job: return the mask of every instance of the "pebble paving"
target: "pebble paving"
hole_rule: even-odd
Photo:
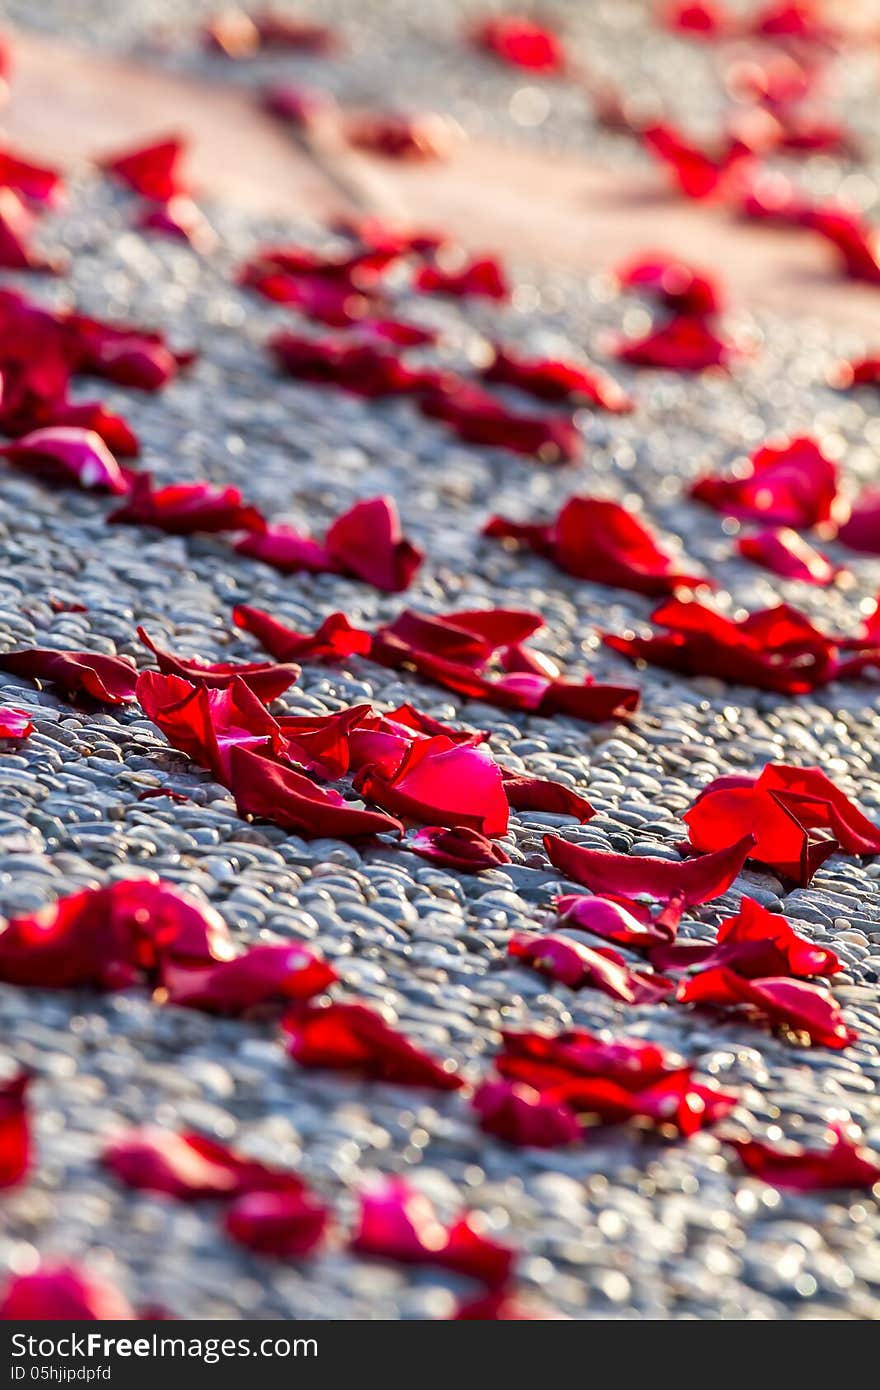
[[[409,605],[429,610],[496,605],[536,608],[548,623],[534,642],[572,670],[627,682],[633,669],[597,643],[596,630],[644,627],[651,600],[566,577],[538,558],[479,539],[488,514],[551,515],[571,492],[593,492],[634,506],[722,584],[718,603],[731,613],[787,598],[832,630],[852,631],[880,584],[880,562],[856,558],[850,586],[815,592],[775,579],[732,555],[730,526],[682,496],[690,479],[726,465],[774,432],[813,432],[842,463],[850,491],[876,476],[880,423],[869,394],[839,395],[822,383],[829,364],[862,344],[812,322],[754,317],[735,305],[726,322],[755,349],[731,377],[615,372],[639,402],[629,418],[583,413],[584,461],[562,470],[457,443],[405,401],[367,402],[276,378],[260,346],[288,317],[234,287],[232,269],[266,239],[332,246],[316,224],[261,224],[224,208],[206,208],[221,243],[210,257],[128,230],[131,205],[95,178],[83,177],[40,236],[72,253],[72,273],[61,282],[28,281],[48,303],[74,299],[85,311],[167,329],[176,345],[199,347],[198,364],[157,397],[104,386],[97,393],[129,419],[143,440],[143,464],[161,481],[204,479],[237,485],[268,514],[322,529],[356,498],[390,492],[428,561],[407,596],[387,596],[335,575],[284,577],[212,537],[180,538],[103,523],[111,504],[86,493],[54,491],[0,469],[0,642],[145,656],[134,634],[139,622],[166,647],[212,660],[254,658],[255,645],[229,623],[234,603],[253,603],[306,630],[337,608],[370,627]],[[835,686],[798,701],[648,669],[638,673],[644,709],[624,725],[594,726],[515,715],[454,698],[412,676],[353,661],[341,670],[309,665],[276,709],[317,714],[369,699],[383,710],[407,698],[432,715],[487,729],[499,759],[578,788],[599,810],[586,827],[550,814],[514,813],[504,845],[513,863],[476,877],[444,872],[390,845],[362,850],[241,821],[227,792],[171,748],[135,706],[113,711],[75,707],[1,672],[0,701],[29,710],[38,732],[0,760],[0,914],[27,913],[75,889],[137,874],[172,881],[216,906],[242,944],[270,936],[313,943],[338,967],[348,994],[389,1009],[409,1035],[479,1078],[502,1026],[574,1025],[658,1040],[739,1095],[733,1123],[742,1132],[819,1144],[828,1119],[849,1114],[880,1150],[880,864],[833,856],[808,888],[789,892],[767,872],[746,870],[728,893],[684,922],[683,935],[707,939],[744,890],[838,952],[845,967],[833,988],[860,1040],[843,1052],[797,1048],[758,1029],[659,1005],[628,1009],[591,990],[577,994],[507,963],[509,933],[544,923],[559,881],[540,849],[547,828],[601,849],[675,857],[682,813],[711,778],[777,761],[820,766],[880,820],[880,711],[870,685]],[[39,1163],[28,1185],[3,1198],[0,1267],[24,1272],[39,1254],[80,1258],[117,1281],[136,1305],[162,1304],[179,1317],[424,1319],[448,1316],[465,1283],[433,1271],[408,1271],[349,1255],[339,1233],[327,1253],[302,1266],[250,1256],[228,1243],[210,1212],[119,1189],[97,1165],[102,1143],[128,1123],[197,1128],[256,1156],[298,1168],[346,1221],[369,1175],[403,1171],[449,1215],[464,1203],[484,1213],[488,1230],[519,1249],[518,1284],[531,1303],[569,1318],[872,1318],[880,1314],[880,1211],[872,1195],[786,1195],[745,1176],[711,1131],[682,1144],[606,1128],[570,1152],[511,1149],[476,1130],[464,1100],[298,1070],[266,1026],[157,1007],[143,994],[42,993],[0,985],[0,1024],[8,1060],[32,1068]],[[609,333],[644,328],[645,309],[615,296],[606,277],[576,280],[513,263],[513,306],[480,308],[400,296],[400,313],[444,328],[443,361],[477,363],[488,333],[529,350],[605,361]],[[90,4],[86,30],[121,48],[144,40],[133,15],[175,19],[173,6]],[[158,784],[187,793],[189,802],[136,799]],[[86,612],[53,612],[50,597],[85,604]],[[52,5],[39,22],[59,26],[62,5]]]

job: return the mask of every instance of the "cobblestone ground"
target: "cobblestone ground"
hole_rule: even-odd
[[[253,603],[306,630],[336,608],[371,626],[403,607],[534,606],[548,621],[536,643],[570,667],[620,681],[633,673],[593,635],[645,624],[651,601],[577,580],[478,538],[489,512],[551,513],[569,493],[594,491],[636,506],[721,581],[719,603],[731,612],[789,598],[831,630],[851,630],[880,585],[880,563],[848,557],[855,585],[814,591],[776,580],[732,555],[718,516],[681,499],[686,483],[777,432],[814,432],[845,465],[852,487],[876,478],[880,423],[869,395],[841,396],[822,384],[828,364],[859,345],[808,320],[761,319],[736,309],[728,322],[758,349],[730,379],[616,373],[639,401],[631,417],[584,415],[585,459],[563,474],[502,453],[459,445],[405,402],[369,403],[276,379],[260,346],[285,317],[234,287],[231,269],[261,242],[282,236],[324,246],[327,235],[309,223],[268,226],[209,206],[221,245],[210,257],[126,230],[129,211],[98,179],[82,178],[44,236],[72,252],[71,276],[40,291],[103,315],[167,328],[177,346],[199,346],[198,365],[155,398],[111,388],[101,394],[133,422],[155,477],[236,483],[262,509],[321,530],[357,497],[391,492],[428,562],[404,601],[334,576],[284,578],[217,541],[104,526],[107,504],[87,493],[55,492],[0,470],[0,636],[4,646],[39,645],[128,654],[145,663],[133,631],[139,622],[170,648],[213,660],[252,657],[254,646],[229,623],[233,603]],[[309,666],[278,707],[316,714],[368,699],[383,709],[410,698],[430,714],[488,729],[498,758],[581,789],[600,812],[587,826],[537,813],[514,814],[505,844],[512,865],[475,877],[442,872],[395,848],[356,849],[241,821],[227,792],[172,751],[139,711],[83,712],[17,678],[0,674],[2,700],[31,711],[38,733],[0,760],[0,912],[28,912],[68,891],[138,872],[179,883],[215,905],[243,944],[265,933],[319,944],[355,996],[393,1008],[407,1034],[478,1075],[502,1025],[580,1025],[670,1045],[739,1095],[735,1126],[819,1144],[828,1119],[848,1113],[880,1149],[880,864],[832,856],[808,888],[784,893],[784,912],[812,941],[833,943],[845,967],[834,989],[860,1039],[843,1052],[799,1049],[758,1029],[659,1005],[628,1010],[595,991],[575,993],[508,964],[509,932],[543,922],[559,881],[540,853],[548,825],[587,846],[675,857],[682,812],[711,778],[777,761],[820,765],[880,821],[880,716],[869,686],[837,686],[799,701],[644,670],[642,713],[618,727],[525,717],[457,701],[412,676],[354,662],[340,670]],[[0,1265],[26,1270],[35,1251],[84,1258],[116,1280],[136,1304],[162,1304],[181,1317],[430,1318],[448,1316],[463,1282],[352,1257],[340,1239],[307,1266],[249,1257],[232,1246],[205,1211],[120,1190],[96,1163],[103,1141],[125,1124],[147,1120],[198,1129],[301,1172],[345,1219],[369,1174],[404,1171],[448,1213],[466,1203],[521,1252],[518,1283],[532,1301],[567,1317],[875,1317],[880,1311],[880,1220],[873,1196],[786,1195],[745,1176],[711,1131],[673,1145],[623,1129],[599,1131],[573,1152],[511,1149],[477,1131],[463,1101],[296,1069],[264,1026],[157,1008],[142,994],[39,993],[0,986],[0,1016],[8,1054],[34,1071],[39,1164],[30,1183],[4,1199]],[[437,57],[430,38],[459,24],[458,6],[438,3],[422,21],[405,6],[321,5],[353,32],[348,56],[327,73],[352,100],[376,97],[393,62],[397,91],[474,122],[509,124],[513,79],[480,66],[476,101],[470,58],[450,41]],[[479,352],[483,330],[532,350],[602,358],[608,330],[638,329],[644,312],[612,297],[605,279],[575,280],[515,263],[513,307],[481,309],[403,299],[402,312],[444,326],[444,360],[464,363]],[[667,73],[667,40],[641,54],[629,29],[641,6],[558,7],[608,61],[648,85]],[[87,5],[76,39],[142,52],[199,7],[139,2]],[[784,885],[749,868],[724,897],[685,921],[683,935],[708,939],[743,891],[780,910]],[[10,4],[11,19],[64,33],[65,5]],[[585,140],[564,94],[554,94],[546,139]],[[191,802],[137,801],[139,791],[162,784],[187,792]],[[49,597],[80,601],[88,611],[53,613]],[[410,68],[379,42],[393,28]],[[204,67],[194,50],[162,61]],[[682,101],[701,103],[698,80]]]

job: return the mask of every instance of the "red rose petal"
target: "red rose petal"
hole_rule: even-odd
[[[30,1080],[28,1074],[22,1073],[10,1080],[0,1083],[0,1189],[14,1186],[23,1180],[30,1166],[31,1152],[30,1128],[26,1103],[26,1095]]]
[[[118,704],[130,702],[135,698],[137,672],[131,659],[90,653],[36,648],[30,648],[0,654],[0,669],[35,680],[56,684],[66,696],[82,694],[101,703]]]
[[[423,1086],[445,1091],[461,1089],[463,1079],[446,1064],[439,1063],[384,1021],[380,1014],[364,1004],[333,1003],[326,1007],[304,1006],[288,1016],[284,1022],[290,1055],[302,1066],[351,1071],[367,1078],[400,1085]]]
[[[699,372],[712,367],[728,367],[735,353],[733,346],[716,332],[704,319],[688,315],[678,315],[660,326],[652,328],[643,338],[623,340],[614,350],[618,360],[632,365],[684,372]]]
[[[474,873],[509,863],[510,859],[504,850],[478,831],[464,826],[449,828],[431,826],[424,828],[405,844],[406,849],[442,867],[468,873]]]
[[[566,55],[559,37],[548,28],[522,16],[504,15],[483,20],[472,30],[471,39],[476,46],[507,65],[538,74],[558,74],[566,67]]]
[[[483,369],[482,376],[487,381],[517,388],[540,399],[569,404],[575,406],[583,402],[616,413],[625,413],[633,408],[633,403],[621,387],[609,377],[594,369],[555,359],[535,359],[523,358],[511,350],[495,346],[491,363]]]
[[[129,485],[112,454],[100,436],[92,431],[73,427],[53,426],[32,431],[12,443],[0,447],[0,454],[16,466],[56,484],[73,484],[96,491],[123,494],[128,493]]]
[[[0,738],[10,740],[20,741],[26,738],[33,732],[35,727],[30,716],[27,712],[14,707],[0,707]]]
[[[140,625],[136,630],[139,638],[155,657],[162,674],[175,676],[196,685],[202,685],[210,689],[226,689],[237,679],[241,680],[262,703],[268,705],[290,687],[299,678],[300,668],[293,664],[223,662],[219,663],[207,663],[194,659],[181,658],[157,646]]]
[[[757,534],[742,536],[737,542],[737,550],[743,557],[764,568],[787,579],[800,581],[824,587],[832,583],[840,572],[840,567],[835,565],[790,528],[785,527],[763,531]]]
[[[543,1098],[539,1092],[521,1082],[487,1081],[476,1090],[471,1103],[478,1115],[481,1130],[514,1145],[547,1148],[566,1146],[581,1139],[581,1129],[573,1112],[565,1105]]]
[[[272,1192],[254,1191],[238,1197],[229,1208],[224,1219],[225,1230],[234,1241],[257,1253],[284,1258],[300,1258],[312,1253],[323,1241],[328,1224],[328,1210],[309,1195],[298,1192]]]
[[[230,747],[230,785],[239,815],[269,820],[287,830],[307,838],[335,838],[344,839],[368,837],[384,833],[402,834],[403,828],[399,820],[379,812],[362,809],[347,802],[336,792],[318,787],[306,777],[292,769],[270,759],[239,743]]]
[[[748,475],[731,479],[708,477],[699,480],[691,489],[692,496],[718,510],[740,518],[765,520],[783,526],[798,528],[811,527],[830,519],[837,490],[837,468],[813,440],[799,436],[778,447],[764,445],[750,457]]]
[[[512,1270],[514,1254],[509,1248],[491,1240],[477,1229],[470,1213],[465,1213],[447,1227],[440,1222],[429,1200],[402,1179],[393,1176],[360,1193],[360,1220],[350,1247],[360,1254],[415,1265],[436,1265],[479,1280],[491,1287],[504,1286]]]
[[[513,933],[508,945],[508,954],[544,975],[575,990],[587,987],[595,988],[615,999],[630,1005],[660,1002],[672,992],[674,985],[663,977],[643,974],[629,969],[619,953],[608,947],[591,948],[568,937],[561,936]]]
[[[841,1125],[832,1125],[830,1129],[831,1143],[828,1147],[817,1150],[801,1147],[782,1149],[759,1140],[728,1140],[736,1150],[743,1165],[749,1173],[778,1188],[801,1192],[852,1189],[870,1189],[880,1181],[880,1165],[867,1150],[856,1143]]]
[[[37,1321],[104,1321],[133,1320],[137,1316],[122,1293],[113,1286],[101,1282],[74,1265],[58,1264],[42,1264],[34,1273],[11,1276],[0,1296],[0,1321],[26,1322]]]
[[[725,967],[715,967],[698,973],[679,987],[678,1000],[683,1003],[734,1008],[745,1006],[748,1012],[763,1016],[772,1025],[784,1028],[788,1033],[804,1037],[812,1043],[840,1050],[857,1039],[857,1033],[847,1027],[833,998],[817,986],[783,977],[773,977],[748,980]]]
[[[234,487],[216,488],[206,482],[173,484],[154,488],[151,475],[144,473],[133,476],[131,490],[126,501],[106,518],[109,524],[138,524],[149,525],[175,535],[187,535],[199,532],[214,533],[239,530],[262,531],[266,522],[257,509],[243,502],[240,492]]]
[[[180,170],[186,147],[185,142],[177,136],[102,158],[99,163],[102,169],[142,196],[160,203],[166,203],[175,196],[188,193],[188,189]]]
[[[713,584],[708,578],[678,572],[672,557],[658,545],[651,533],[637,517],[617,503],[591,497],[579,496],[568,499],[553,522],[542,525],[522,525],[494,515],[484,528],[483,534],[495,538],[523,542],[537,553],[546,556],[559,568],[579,578],[651,595],[670,594],[677,588],[694,588]]]
[[[172,960],[163,965],[161,976],[168,1003],[213,1014],[237,1016],[267,1004],[282,1004],[310,998],[321,993],[339,977],[323,959],[297,943],[261,943],[251,947],[238,957],[202,966],[179,965]]]
[[[271,1167],[238,1154],[221,1143],[194,1133],[180,1133],[150,1126],[128,1131],[107,1146],[102,1155],[102,1164],[127,1186],[142,1191],[158,1192],[185,1201],[239,1197],[247,1193],[269,1191],[285,1193],[302,1191],[302,1181],[293,1173]]]
[[[552,864],[568,877],[583,884],[595,893],[631,898],[643,895],[665,902],[680,896],[683,906],[691,906],[720,896],[734,882],[756,842],[753,834],[745,834],[741,839],[712,854],[688,860],[672,861],[650,857],[623,855],[594,850],[572,844],[554,835],[545,835],[544,846]]]

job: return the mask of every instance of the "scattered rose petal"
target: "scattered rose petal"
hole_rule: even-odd
[[[665,903],[679,897],[683,906],[691,906],[717,898],[732,885],[755,846],[755,837],[750,832],[734,843],[728,840],[724,848],[697,858],[673,861],[646,856],[633,856],[588,849],[549,834],[544,838],[544,846],[552,864],[567,877],[588,887],[593,893],[615,897],[632,898],[644,895]]]
[[[426,391],[419,400],[419,410],[429,418],[441,420],[466,442],[508,449],[519,454],[533,455],[544,463],[569,462],[582,452],[582,441],[576,427],[567,417],[555,415],[529,415],[512,411],[482,389],[462,381],[452,381],[436,389]]]
[[[363,796],[403,819],[452,828],[467,827],[489,836],[505,835],[508,823],[508,802],[504,792],[500,770],[490,755],[480,748],[456,743],[441,735],[412,742],[393,772],[387,773],[375,766],[367,766],[355,778],[355,788]]]
[[[609,947],[591,948],[571,938],[562,936],[513,933],[508,944],[508,954],[555,981],[576,990],[587,987],[595,988],[615,999],[630,1005],[659,1002],[668,997],[675,985],[660,976],[647,975],[628,968],[622,955]]]
[[[726,776],[709,783],[684,817],[693,847],[702,852],[722,851],[749,833],[755,838],[748,857],[767,865],[784,878],[805,886],[828,855],[839,850],[852,855],[880,854],[880,832],[818,767],[802,769],[781,764],[767,764],[759,776]]]
[[[691,492],[694,497],[719,511],[743,519],[758,519],[784,526],[798,528],[812,527],[830,519],[837,492],[837,468],[812,439],[798,436],[777,447],[765,445],[755,452],[748,461],[748,473],[729,479],[711,476],[703,478],[693,485]]]
[[[307,838],[335,838],[344,839],[368,837],[384,833],[402,834],[403,827],[397,819],[379,812],[363,809],[344,800],[337,792],[319,787],[307,777],[240,743],[231,747],[229,781],[239,815],[269,820],[287,830]]]
[[[8,187],[0,187],[0,267],[7,269],[55,274],[64,268],[60,259],[47,257],[34,250],[29,243],[34,224],[34,218],[17,193]]]
[[[716,151],[706,151],[689,142],[673,126],[661,123],[650,126],[643,130],[642,139],[648,150],[665,165],[674,183],[685,196],[698,200],[720,195],[728,191],[734,174],[742,174],[744,166],[752,159],[751,152],[738,142],[731,140]]]
[[[472,260],[458,270],[446,270],[437,265],[432,264],[421,266],[415,275],[413,285],[415,290],[421,293],[431,293],[457,298],[482,297],[497,301],[507,300],[509,293],[509,288],[501,266],[495,258],[484,257]]]
[[[103,439],[94,431],[68,426],[53,426],[32,431],[12,443],[0,446],[0,454],[17,467],[55,484],[72,484],[91,490],[121,494],[127,493],[130,485]]]
[[[312,1253],[322,1242],[328,1225],[328,1210],[308,1194],[295,1191],[270,1192],[254,1191],[242,1195],[231,1204],[224,1218],[225,1231],[234,1241],[258,1253],[283,1258],[300,1258]]]
[[[305,1005],[288,1015],[284,1022],[290,1055],[302,1066],[351,1071],[367,1078],[400,1085],[423,1086],[445,1091],[460,1089],[464,1082],[448,1063],[440,1063],[423,1051],[390,1025],[371,1006],[355,1003],[333,1003],[325,1007]]]
[[[601,896],[563,895],[554,900],[561,927],[585,931],[617,945],[635,949],[645,949],[665,946],[673,940],[681,913],[682,903],[680,898],[671,898],[665,909],[655,916],[632,901],[621,901]]]
[[[157,646],[140,625],[136,632],[142,642],[153,654],[162,674],[175,676],[196,685],[202,685],[210,689],[227,689],[236,679],[243,682],[263,704],[268,705],[290,687],[299,678],[300,668],[293,664],[223,662],[219,663],[208,663],[195,659],[184,659]]]
[[[321,958],[298,943],[260,943],[249,948],[238,957],[201,966],[179,965],[173,959],[164,964],[160,974],[167,1003],[224,1016],[238,1016],[268,1004],[286,1004],[293,1000],[305,1000],[321,993],[338,978],[334,970]]]
[[[540,399],[576,406],[585,403],[616,413],[625,413],[633,409],[633,402],[623,389],[610,377],[595,369],[556,359],[537,359],[521,357],[512,350],[494,346],[492,362],[480,373],[486,381],[516,388]]]
[[[0,1296],[0,1321],[22,1322],[43,1321],[109,1321],[134,1320],[137,1316],[123,1294],[116,1288],[95,1278],[72,1264],[45,1263],[32,1273],[11,1276]]]
[[[880,488],[867,487],[861,494],[853,505],[846,521],[840,527],[836,537],[840,542],[857,552],[874,555],[880,555]]]
[[[229,786],[232,773],[232,752],[238,746],[271,746],[278,753],[283,741],[279,725],[264,707],[260,699],[243,680],[236,676],[226,685],[212,688],[180,677],[147,671],[141,673],[136,683],[136,696],[146,715],[162,732],[171,744],[203,767],[209,769],[218,780]]]
[[[705,675],[734,684],[743,684],[788,695],[805,694],[829,682],[839,671],[834,641],[816,628],[804,615],[789,605],[781,604],[733,621],[696,600],[685,602],[672,598],[651,614],[651,621],[667,632],[646,636],[603,634],[604,644],[635,661],[642,661],[688,675]]]
[[[337,110],[337,104],[332,93],[310,87],[283,83],[270,85],[262,89],[261,103],[265,111],[297,129],[310,129]]]
[[[622,288],[637,290],[656,299],[679,314],[693,316],[718,314],[723,307],[723,298],[717,282],[707,274],[697,271],[682,261],[664,254],[654,254],[629,261],[616,270],[616,279]]]
[[[486,1082],[477,1089],[471,1103],[478,1115],[481,1130],[514,1145],[547,1148],[561,1147],[579,1141],[581,1129],[573,1112],[565,1105],[543,1097],[541,1093],[522,1083],[500,1080]]]
[[[472,40],[475,45],[507,65],[544,75],[561,73],[566,65],[566,55],[560,38],[548,28],[528,18],[514,15],[503,15],[481,21],[472,31]]]
[[[33,732],[35,727],[28,712],[14,707],[0,707],[0,738],[8,740],[20,741],[26,738]]]
[[[678,1000],[683,1003],[736,1009],[743,1006],[749,1014],[756,1014],[794,1037],[834,1049],[842,1049],[857,1039],[857,1033],[846,1026],[839,1009],[832,997],[818,986],[784,977],[746,979],[723,966],[701,971],[679,986]]]
[[[211,251],[217,245],[217,236],[194,201],[186,196],[177,195],[162,205],[146,209],[137,217],[136,226],[140,229],[157,233],[187,242],[196,250],[203,253]]]
[[[16,1185],[24,1179],[30,1166],[31,1154],[30,1126],[26,1104],[26,1099],[30,1078],[26,1073],[21,1073],[10,1080],[0,1083],[0,1189],[8,1188]]]
[[[347,121],[345,128],[345,134],[349,144],[360,150],[383,157],[417,162],[443,160],[449,157],[456,138],[455,128],[446,117],[434,114],[407,116],[391,113],[365,113]]]
[[[107,517],[108,524],[138,524],[149,525],[176,535],[188,535],[200,532],[213,533],[237,530],[260,531],[265,527],[265,520],[257,509],[244,502],[238,489],[233,487],[217,488],[206,482],[172,484],[155,488],[150,473],[133,474],[131,490],[125,502]]]
[[[581,823],[586,823],[597,813],[589,801],[564,784],[529,775],[512,773],[502,767],[503,789],[511,808],[521,811],[534,811],[572,816]]]
[[[636,1119],[687,1137],[725,1117],[737,1100],[716,1086],[695,1081],[692,1068],[683,1066],[654,1043],[626,1038],[608,1042],[580,1028],[551,1035],[534,1032],[503,1032],[503,1051],[494,1059],[501,1076],[533,1087],[546,1099],[565,1105],[579,1115],[588,1116],[608,1125]]]
[[[633,365],[685,372],[700,372],[712,367],[728,367],[735,353],[733,346],[716,332],[704,319],[688,315],[678,315],[660,326],[654,327],[641,339],[625,339],[616,346],[615,353],[620,361]]]
[[[360,1219],[350,1247],[359,1254],[415,1265],[436,1265],[479,1280],[492,1288],[505,1285],[513,1269],[513,1251],[481,1233],[469,1212],[459,1216],[448,1228],[440,1222],[430,1201],[401,1178],[391,1176],[360,1192]]]
[[[0,654],[0,669],[37,681],[45,681],[55,685],[67,696],[83,694],[96,701],[108,704],[120,704],[132,701],[135,697],[136,670],[132,661],[125,657],[114,657],[86,652],[58,651],[53,649],[29,648]]]
[[[740,537],[737,542],[737,550],[744,558],[784,578],[809,583],[823,587],[833,583],[840,572],[840,567],[835,565],[823,554],[814,548],[796,532],[786,526]]]
[[[842,1125],[830,1125],[831,1144],[817,1151],[797,1145],[783,1148],[753,1139],[728,1141],[736,1150],[741,1162],[749,1173],[778,1188],[801,1192],[853,1189],[870,1189],[880,1181],[880,1164],[869,1151],[857,1144]]]
[[[494,515],[484,527],[483,535],[524,543],[537,553],[545,556],[560,569],[579,578],[651,595],[670,594],[677,588],[693,588],[713,584],[708,578],[677,572],[673,558],[660,546],[640,519],[618,503],[592,497],[579,496],[568,499],[553,522],[545,524],[522,524]]]
[[[185,1201],[239,1197],[247,1193],[268,1191],[299,1193],[303,1187],[301,1180],[293,1173],[269,1167],[258,1161],[241,1156],[221,1143],[194,1133],[178,1133],[156,1127],[149,1126],[128,1131],[106,1146],[102,1155],[103,1165],[127,1186],[142,1191],[158,1192]]]
[[[783,916],[772,913],[751,898],[743,896],[737,916],[725,919],[719,926],[715,943],[682,942],[677,944],[662,944],[650,950],[649,957],[655,969],[686,969],[692,966],[707,969],[724,966],[747,978],[789,975],[796,977],[827,976],[838,972],[842,968],[835,953],[798,935]]]
[[[188,188],[182,176],[181,167],[186,148],[185,141],[175,136],[165,140],[121,152],[101,159],[98,164],[106,172],[143,197],[159,203],[166,203],[174,197],[188,192]]]
[[[405,848],[442,867],[468,873],[475,873],[485,869],[496,868],[511,861],[504,850],[478,831],[465,826],[449,828],[431,826],[422,829],[410,840],[406,842]]]

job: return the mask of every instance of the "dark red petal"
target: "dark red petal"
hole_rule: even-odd
[[[551,1100],[544,1099],[538,1091],[521,1083],[501,1080],[486,1082],[475,1091],[471,1104],[478,1115],[481,1129],[514,1145],[547,1148],[563,1146],[576,1142],[581,1138],[581,1129],[573,1112],[566,1106]]]

